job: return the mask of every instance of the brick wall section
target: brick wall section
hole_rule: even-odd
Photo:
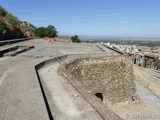
[[[128,56],[120,55],[122,56],[113,56],[101,57],[97,57],[81,58],[72,60],[66,65],[66,69],[82,83],[87,89],[91,91],[92,94],[101,93],[103,94],[106,99],[107,103],[111,103],[111,104],[119,102],[132,101],[132,96],[137,96],[138,99],[138,97],[136,94],[136,87],[134,81],[133,66],[132,68],[131,61]]]

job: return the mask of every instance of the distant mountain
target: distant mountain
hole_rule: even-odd
[[[80,35],[77,34],[80,39],[83,40],[101,40],[106,41],[104,40],[109,41],[160,41],[160,37],[122,37],[108,36],[100,36],[96,35],[98,36],[86,35],[82,35],[78,34]],[[66,35],[68,34],[62,35],[62,34],[58,37],[63,37],[68,38],[72,36],[74,35]]]
[[[63,35],[65,36],[61,35],[58,35],[58,38],[67,39],[68,39],[72,36],[67,36]]]
[[[125,41],[160,41],[160,37],[121,37],[107,36],[91,36],[79,35],[80,40],[81,39],[88,40],[107,40],[105,41],[110,40],[114,40],[112,41],[117,40],[115,41],[119,40],[122,41],[120,40]]]

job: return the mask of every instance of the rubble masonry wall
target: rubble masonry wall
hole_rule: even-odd
[[[66,69],[75,77],[79,80],[80,80],[83,85],[89,90],[90,90],[92,94],[101,93],[102,93],[105,98],[105,102],[106,101],[113,104],[113,103],[129,101],[133,101],[133,97],[137,96],[136,95],[136,87],[134,81],[133,67],[132,66],[131,61],[128,56],[120,55],[116,56],[97,57],[79,58],[70,61],[66,66]]]

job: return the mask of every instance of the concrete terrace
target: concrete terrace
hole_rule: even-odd
[[[20,54],[13,57],[1,57],[0,60],[0,120],[63,120],[99,120],[108,118],[117,120],[121,119],[115,114],[117,114],[122,118],[126,119],[124,107],[117,109],[117,107],[113,108],[114,113],[106,106],[94,96],[89,97],[94,103],[94,99],[97,99],[95,103],[98,108],[97,109],[84,97],[90,95],[86,92],[85,96],[80,94],[78,90],[65,79],[57,72],[57,69],[61,63],[72,59],[77,57],[98,56],[117,55],[119,54],[101,45],[90,44],[84,43],[69,43],[55,42],[51,42],[41,39],[34,39],[17,43],[0,47],[0,51],[10,47],[19,46],[34,46],[35,48]],[[156,98],[150,102],[146,102],[150,103],[158,100],[160,98]],[[143,89],[143,92],[138,93],[142,94],[147,91]],[[150,97],[154,97],[154,94],[150,93]],[[142,100],[146,101],[145,97],[143,97]],[[106,118],[101,114],[106,115]],[[137,87],[141,86],[139,83]],[[80,90],[85,92],[84,89]],[[158,104],[154,104],[155,107]],[[118,113],[121,111],[123,113]]]
[[[94,45],[90,44],[62,43],[51,43],[47,41],[40,39],[36,39],[32,40],[26,41],[4,46],[0,49],[6,49],[12,46],[33,46],[36,48],[18,55],[14,57],[6,57],[0,58],[0,114],[0,120],[10,120],[12,119],[17,120],[21,120],[23,119],[28,120],[32,119],[37,120],[43,120],[54,119],[54,117],[59,116],[55,119],[64,119],[64,117],[58,118],[61,113],[56,112],[56,115],[52,113],[54,108],[54,104],[50,109],[50,105],[47,105],[49,100],[47,95],[48,102],[46,99],[46,97],[43,92],[46,94],[50,94],[49,87],[44,91],[38,78],[35,68],[36,65],[46,60],[51,59],[57,56],[68,54],[82,54],[82,56],[86,54],[93,53],[103,53],[99,48]],[[99,115],[90,105],[87,101],[85,102],[82,100],[85,98],[78,98],[78,104],[82,105],[79,108],[76,104],[77,107],[73,106],[77,111],[81,111],[81,113],[76,113],[80,116],[77,118],[82,119],[87,115],[89,119],[93,119],[97,118],[97,120],[102,119]],[[38,56],[37,50],[42,49],[42,48],[46,49],[43,52],[41,57]],[[73,91],[69,94],[73,94],[77,93],[72,86],[68,84],[68,87]],[[114,54],[115,52],[108,50],[108,54]],[[73,119],[78,117],[74,116],[72,117],[68,117],[68,119],[72,118]],[[52,48],[52,55],[50,55],[50,48]],[[43,80],[43,84],[45,85],[47,86]],[[93,113],[90,115],[86,114]],[[59,63],[54,64],[58,65]],[[84,106],[88,106],[87,108]],[[64,111],[68,112],[67,110]],[[89,111],[86,113],[84,112]],[[52,106],[52,102],[51,105]]]

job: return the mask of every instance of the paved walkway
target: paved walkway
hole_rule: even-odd
[[[112,50],[111,50],[104,46],[100,44],[97,44],[98,47],[104,51],[112,55],[118,55],[120,54],[116,52]]]
[[[29,58],[24,56],[26,53],[23,54],[20,54],[14,57],[5,58],[5,59],[1,58],[0,61],[0,120],[48,120],[49,118],[44,99],[42,93],[41,89],[36,73],[34,66],[43,61],[51,58],[47,56],[41,58],[37,58],[33,57]],[[97,115],[93,108],[80,96],[77,96],[77,91],[68,83],[62,79],[56,72],[52,76],[52,69],[50,67],[51,72],[47,71],[52,77],[59,81],[43,81],[47,89],[45,89],[48,97],[49,103],[51,106],[51,111],[54,117],[58,119],[62,119],[66,117],[65,120],[76,119],[80,119],[87,118],[91,120],[99,120],[101,119],[99,115]],[[64,54],[90,53],[97,52],[103,52],[99,48],[94,45],[90,44],[86,44],[80,43],[82,44],[72,43],[50,43],[41,39],[37,39],[35,40],[31,40],[13,44],[12,46],[20,45],[18,46],[33,46],[37,49],[48,47],[53,47],[57,50]],[[58,63],[53,66],[53,71],[55,71],[58,64]],[[2,49],[8,48],[10,46],[6,46]],[[53,103],[54,100],[57,104]],[[48,75],[44,77],[49,77]],[[61,114],[63,115],[61,118]]]
[[[145,71],[145,69],[135,65],[132,67],[134,67],[134,71],[138,81],[139,82],[144,86],[155,94],[160,97],[160,84],[157,80],[152,77],[150,76],[152,75],[147,74],[149,73]]]
[[[47,90],[46,96],[47,94],[47,99],[51,108],[52,113],[54,118],[57,120],[100,120],[102,119],[92,106],[80,95],[79,94],[75,88],[57,72],[57,67],[60,65],[58,64],[60,63],[56,62],[51,65],[49,65],[39,70],[39,74],[45,89],[46,92]]]
[[[147,73],[148,74],[152,77],[157,81],[160,83],[160,75],[160,71],[149,68],[144,68],[144,69]],[[159,78],[157,78],[158,76]],[[156,78],[156,76],[157,76],[157,77]]]
[[[158,107],[160,111],[160,98],[158,97],[146,88],[139,83],[140,82],[135,81],[136,86],[138,95],[139,95],[143,102],[144,101],[146,103],[153,105],[156,107]]]
[[[34,67],[34,66],[37,61],[38,60],[32,59],[28,59],[21,57],[14,57],[1,61],[0,64],[1,67],[0,72],[0,99],[0,119],[3,120],[23,120],[21,119],[28,120],[32,119],[37,120],[48,120],[48,114],[46,110],[46,107],[44,102],[39,84]]]
[[[24,57],[25,52],[24,54],[21,54],[14,57],[4,58],[0,58],[0,120],[13,120],[11,119],[18,120],[47,120],[49,119],[46,107],[44,100],[39,83],[34,66],[43,61],[47,59],[51,59],[48,56],[40,58],[32,58]],[[84,51],[84,53],[89,52],[98,52],[100,51],[96,46],[92,45],[84,44],[86,45],[79,44],[69,43],[71,44],[58,43],[54,43],[52,44],[47,41],[45,41],[41,39],[37,39],[35,40],[31,40],[13,44],[10,46],[17,46],[15,45],[26,46],[35,46],[35,49],[40,49],[46,47],[53,47],[63,52],[66,51],[66,53],[78,53]],[[5,47],[1,47],[1,49],[5,49],[11,47],[9,46],[3,46]],[[82,46],[82,48],[78,47]],[[85,50],[86,47],[86,52]]]
[[[145,69],[138,66],[134,65],[134,69],[137,71],[146,79],[159,86],[160,86],[160,83],[158,82],[148,74],[147,73],[146,71],[145,73]]]

